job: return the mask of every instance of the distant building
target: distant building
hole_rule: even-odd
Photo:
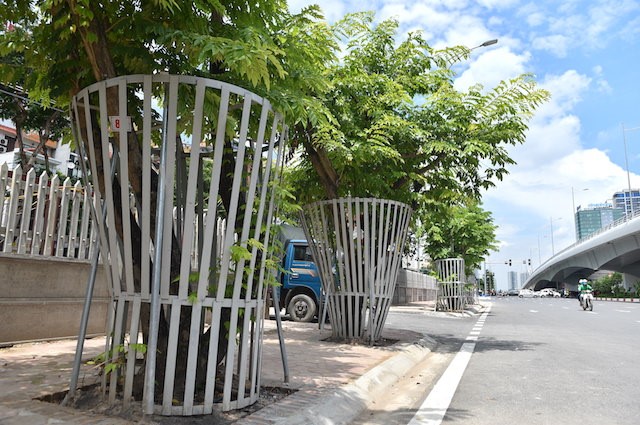
[[[625,216],[625,212],[623,208],[618,208],[611,204],[607,203],[601,204],[589,204],[587,208],[578,207],[575,215],[576,231],[576,236],[578,240],[582,239],[611,224],[615,221]]]
[[[71,152],[69,144],[63,144],[58,141],[51,140],[47,140],[44,148],[47,154],[50,170],[59,172],[64,175],[78,177],[80,169],[78,159],[76,154]],[[19,163],[19,145],[17,139],[15,128],[0,124],[0,164],[7,163],[9,170],[13,170]],[[22,139],[27,157],[31,156],[36,147],[39,143],[39,138],[36,133],[22,133]],[[45,156],[39,153],[36,159],[36,166],[43,168],[45,163]]]
[[[518,283],[518,276],[517,272],[513,271],[509,271],[508,274],[508,283],[509,289],[518,289],[521,287]]]
[[[625,214],[630,215],[640,214],[640,189],[632,189],[630,190],[625,190],[614,193],[612,200],[614,208],[618,208],[623,210]]]
[[[530,274],[529,272],[522,272],[519,274],[520,282],[520,287],[523,288],[526,281]]]

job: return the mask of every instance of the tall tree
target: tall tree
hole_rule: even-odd
[[[374,196],[406,202],[418,209],[431,209],[441,203],[449,205],[464,197],[480,200],[481,190],[492,186],[507,173],[507,167],[515,162],[507,154],[507,146],[525,142],[527,123],[537,107],[548,98],[548,93],[536,87],[535,81],[528,74],[503,82],[490,90],[477,85],[463,92],[454,88],[455,73],[451,66],[469,57],[470,49],[460,46],[439,50],[429,46],[419,32],[411,33],[398,43],[398,23],[394,20],[387,20],[375,25],[372,13],[350,14],[331,28],[344,47],[339,59],[329,65],[328,76],[330,87],[317,104],[318,112],[295,125],[293,137],[305,151],[300,166],[292,171],[291,181],[299,198],[304,202],[319,198],[334,198],[340,196]]]
[[[465,257],[469,272],[494,247],[495,235],[489,214],[482,211],[479,203],[482,191],[503,178],[514,161],[508,154],[506,147],[524,142],[528,122],[539,105],[548,99],[549,93],[539,88],[529,74],[502,82],[489,90],[477,84],[465,91],[455,90],[453,65],[468,58],[472,51],[462,46],[437,50],[428,45],[420,32],[410,33],[399,42],[398,22],[392,19],[375,24],[373,13],[358,13],[347,16],[331,28],[344,47],[339,59],[328,65],[327,77],[330,82],[329,90],[320,95],[321,102],[313,104],[307,120],[301,120],[294,126],[293,139],[304,152],[300,164],[289,173],[289,180],[295,194],[304,203],[320,198],[335,198],[341,196],[370,196],[401,201],[412,205],[416,211],[417,223],[424,223],[425,228],[413,230],[429,236],[429,252],[434,259],[456,256]],[[458,226],[462,221],[472,227]]]
[[[79,90],[94,82],[120,75],[164,72],[212,77],[244,87],[267,97],[289,116],[304,115],[312,93],[324,91],[323,63],[332,62],[335,41],[320,17],[317,7],[310,7],[295,15],[290,14],[282,0],[240,2],[229,0],[161,0],[123,1],[66,0],[56,1],[8,0],[0,10],[0,21],[8,24],[0,33],[0,81],[21,85],[36,99],[56,99],[58,106],[64,107]],[[129,188],[137,200],[142,199],[142,169],[141,146],[131,133],[128,148],[130,182],[120,182],[117,175],[112,181],[114,194]],[[227,138],[222,161],[223,175],[220,191],[221,208],[230,209],[231,183],[227,172],[233,165],[233,139]],[[181,309],[181,324],[178,359],[184,360],[177,365],[176,380],[184,378],[190,309]],[[132,224],[131,237],[137,241],[141,234],[133,217],[116,216],[115,227],[119,237],[123,237],[123,222],[128,219]],[[160,326],[158,366],[166,352],[168,327],[167,320],[163,315]],[[171,252],[171,272],[174,277],[179,273],[180,245],[174,237]],[[109,92],[107,107],[110,115],[115,114],[118,104],[117,92]],[[152,217],[157,193],[157,178],[152,184]],[[207,348],[201,347],[199,365],[206,364]],[[139,266],[143,252],[133,251],[133,263]],[[140,288],[140,267],[134,270],[135,287]],[[159,366],[156,376],[159,388],[162,384],[164,370]],[[223,317],[217,325],[222,330],[229,317]],[[148,321],[143,319],[142,324],[146,342]],[[104,194],[104,181],[98,181],[97,188]],[[148,305],[144,304],[143,316],[149,317]],[[23,63],[7,60],[20,55]],[[186,130],[188,123],[180,122],[180,130]],[[220,331],[221,338],[227,338],[226,332]],[[218,353],[221,362],[225,353]],[[178,381],[176,391],[182,390]]]

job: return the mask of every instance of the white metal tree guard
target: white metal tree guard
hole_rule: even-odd
[[[463,311],[465,307],[466,295],[464,290],[465,282],[465,264],[464,259],[458,258],[451,258],[449,259],[443,259],[435,261],[437,267],[438,275],[439,293],[437,303],[437,309],[444,311]]]
[[[257,401],[260,387],[260,367],[267,254],[274,204],[274,191],[267,188],[278,172],[286,130],[280,114],[275,113],[267,100],[239,87],[206,78],[160,74],[124,76],[96,83],[78,93],[72,101],[74,131],[80,146],[88,146],[89,176],[104,206],[94,209],[99,218],[101,251],[112,285],[113,307],[107,329],[107,349],[111,370],[104,385],[112,402],[120,395],[124,403],[143,393],[143,409],[147,414],[190,415],[211,413],[216,404],[227,410],[241,408]],[[203,163],[206,157],[211,166],[210,182],[203,179]],[[220,219],[227,220],[222,242],[217,235]],[[138,158],[143,167],[140,175],[130,165]]]
[[[394,201],[369,198],[343,198],[309,204],[303,208],[303,226],[320,273],[326,300],[325,307],[329,312],[333,337],[352,339],[368,337],[371,342],[379,339],[391,304],[409,226],[412,210],[407,205]]]

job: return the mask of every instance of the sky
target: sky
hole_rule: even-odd
[[[350,12],[375,10],[377,21],[393,17],[399,21],[401,34],[420,29],[431,46],[436,48],[457,45],[475,47],[490,39],[499,39],[496,45],[473,50],[471,59],[461,67],[455,86],[462,90],[477,82],[491,89],[500,81],[526,73],[533,74],[539,86],[551,92],[551,100],[539,108],[530,123],[526,143],[509,149],[510,156],[518,163],[509,169],[510,174],[483,195],[483,207],[493,215],[499,249],[486,258],[486,268],[494,272],[498,289],[508,289],[508,271],[522,273],[535,268],[559,251],[575,242],[574,208],[610,201],[614,192],[632,188],[640,188],[640,0],[542,0],[530,1],[508,0],[368,0],[327,0],[321,1],[289,0],[290,10],[296,12],[308,4],[319,3],[327,20],[333,22]]]

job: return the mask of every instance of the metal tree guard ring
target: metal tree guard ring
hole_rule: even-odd
[[[146,414],[181,415],[210,414],[217,403],[225,410],[238,409],[254,403],[259,398],[266,256],[256,246],[269,250],[274,207],[274,194],[268,183],[278,177],[286,131],[282,117],[274,111],[268,101],[240,87],[206,78],[162,74],[125,76],[99,82],[80,91],[72,100],[72,123],[78,145],[87,147],[89,178],[105,209],[96,206],[102,259],[110,282],[113,309],[108,320],[106,353],[114,367],[102,383],[113,403],[118,394],[126,405],[143,379],[143,410]],[[140,145],[141,175],[131,174],[129,155],[136,155],[135,144]],[[205,186],[202,176],[202,163],[207,156],[212,163],[211,183]],[[233,146],[233,173],[223,174],[223,155],[229,155],[229,146]],[[229,203],[220,209],[224,178],[229,178]],[[232,247],[248,250],[250,258],[234,258]],[[178,345],[182,334],[188,335],[188,347]],[[148,328],[148,340],[143,342],[138,334]],[[136,365],[141,359],[147,363],[144,373]],[[157,199],[151,199],[152,186],[157,185]],[[222,377],[221,388],[216,388],[217,377]],[[116,168],[115,177],[110,175],[111,164]],[[161,317],[166,330],[161,333]],[[140,347],[146,342],[146,352]]]
[[[382,331],[392,300],[412,212],[410,207],[400,202],[373,198],[342,198],[312,203],[303,207],[302,223],[319,271],[326,300],[325,307],[329,313],[333,337],[355,339],[367,338],[370,343],[380,339]]]

